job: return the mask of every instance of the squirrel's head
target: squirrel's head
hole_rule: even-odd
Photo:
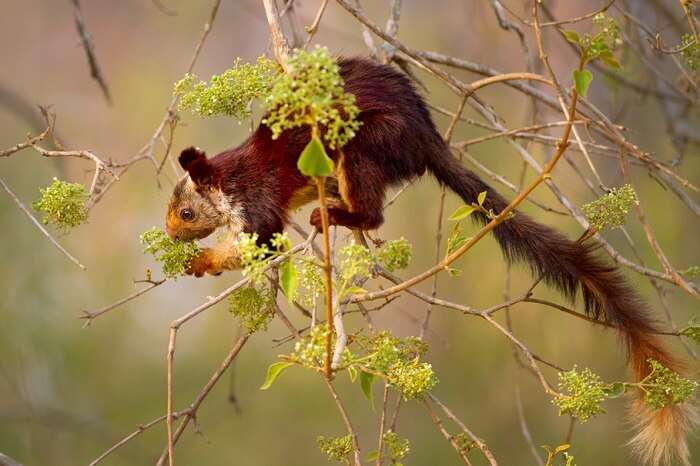
[[[166,230],[171,239],[188,240],[201,239],[211,234],[217,228],[225,224],[226,220],[227,201],[219,186],[215,182],[215,171],[207,159],[205,153],[196,148],[192,147],[183,151],[179,158],[179,163],[187,173],[176,185],[170,200],[166,220]]]

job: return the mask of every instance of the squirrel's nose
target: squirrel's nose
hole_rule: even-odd
[[[171,240],[178,240],[179,238],[179,236],[176,230],[175,230],[168,225],[166,225],[166,231]]]

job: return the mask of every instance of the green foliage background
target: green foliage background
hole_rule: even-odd
[[[101,307],[133,291],[132,279],[143,278],[146,267],[158,268],[142,251],[138,235],[154,225],[162,227],[172,179],[159,190],[149,165],[136,165],[91,213],[88,223],[60,240],[89,267],[83,273],[53,249],[6,196],[0,193],[0,283],[4,283],[0,304],[0,450],[28,465],[85,465],[130,431],[165,412],[165,358],[169,322],[238,280],[238,273],[169,283],[82,328],[79,311]],[[68,4],[30,0],[2,6],[8,21],[0,31],[0,49],[5,65],[0,70],[0,147],[8,147],[41,130],[5,93],[10,90],[34,103],[51,104],[58,115],[58,129],[67,147],[88,147],[104,157],[126,159],[140,148],[162,117],[174,82],[181,78],[208,11],[208,2],[168,1],[179,16],[164,16],[149,2],[100,0],[82,5],[115,103],[108,108],[88,72]],[[237,360],[232,379],[219,383],[198,414],[203,437],[189,431],[177,448],[178,464],[308,466],[327,462],[316,446],[317,435],[340,436],[346,432],[326,388],[311,372],[289,369],[269,391],[259,391],[267,367],[281,351],[269,341],[286,335],[286,329],[274,320],[266,334],[256,335]],[[435,392],[490,446],[502,464],[517,466],[534,464],[521,435],[515,407],[514,381],[519,377],[524,408],[536,444],[563,444],[567,424],[531,376],[517,370],[508,342],[483,322],[436,308],[428,340],[432,350],[427,354],[440,380]],[[487,2],[443,1],[437,9],[432,2],[406,1],[399,35],[404,42],[485,63],[507,72],[525,68],[516,36],[501,31]],[[513,310],[515,332],[533,351],[566,367],[591,367],[606,380],[620,380],[625,372],[623,352],[613,333],[539,306],[527,304]],[[176,362],[175,407],[188,405],[230,348],[239,330],[223,302],[184,328],[179,336]],[[225,70],[237,55],[252,63],[267,43],[268,31],[260,1],[224,2],[195,72],[202,78]],[[386,239],[404,237],[413,244],[413,260],[405,276],[432,266],[439,188],[427,177],[408,190],[386,213],[387,222],[378,235]],[[681,269],[700,263],[696,241],[700,221],[642,171],[634,171],[639,197],[671,261]],[[505,267],[494,241],[488,238],[459,262],[461,277],[440,276],[440,292],[455,301],[483,307],[501,302]],[[580,465],[616,466],[631,464],[624,443],[631,435],[623,419],[624,403],[618,400],[605,404],[607,414],[576,428],[572,451]],[[89,162],[44,159],[28,151],[0,161],[0,174],[28,205],[53,178],[90,184]],[[412,441],[405,465],[453,465],[460,461],[434,427],[420,403],[403,406],[397,434]],[[225,119],[201,120],[189,116],[176,133],[174,150],[195,144],[213,154],[242,141],[248,130]],[[617,122],[633,129],[632,141],[669,159],[674,153],[653,100],[634,101],[635,111],[622,113]],[[316,39],[344,56],[365,52],[358,23],[331,3]],[[358,387],[342,376],[338,384],[368,454],[375,439],[376,415]],[[426,306],[405,295],[374,319],[401,336],[416,335]],[[151,464],[162,448],[165,437],[163,425],[144,434],[103,463],[113,466]],[[479,94],[498,110],[512,128],[530,123],[525,97],[504,87],[490,87]],[[496,140],[472,148],[472,156],[512,180],[517,180],[522,162],[506,143]],[[632,96],[601,77],[593,82],[588,96],[611,113]],[[564,164],[553,175],[579,205],[594,199]],[[560,39],[549,56],[557,70],[567,77],[577,58]],[[431,102],[453,110],[458,105],[453,95],[424,74]],[[573,221],[525,206],[524,210],[576,237],[582,232]],[[698,304],[675,292],[669,298],[677,323],[689,320]],[[622,185],[615,160],[599,163],[609,185]],[[559,18],[588,13],[588,1],[555,8]],[[659,305],[648,282],[631,273],[629,278],[658,311]],[[512,275],[513,296],[532,282],[521,268]],[[700,159],[687,157],[684,173],[698,184]],[[364,2],[370,17],[386,18],[388,7],[379,2]],[[453,138],[459,140],[484,134],[482,130],[460,124]],[[305,1],[300,16],[309,25],[317,5]],[[557,202],[546,189],[539,189],[533,197],[555,207]],[[618,229],[605,235],[629,256]],[[645,244],[643,232],[636,223],[629,228],[636,244]],[[454,195],[448,195],[447,213],[461,204]],[[533,152],[541,160],[552,151],[533,145]],[[659,268],[648,248],[643,248],[645,262]],[[557,295],[538,287],[537,295],[559,300]],[[229,386],[234,386],[237,404],[230,403]],[[694,457],[700,457],[700,443],[693,439]],[[306,225],[308,207],[296,217]],[[439,127],[445,128],[447,118],[435,115]],[[285,308],[296,323],[302,321],[294,311]],[[629,78],[641,78],[631,66]]]

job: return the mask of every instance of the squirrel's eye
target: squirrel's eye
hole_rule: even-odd
[[[187,221],[190,221],[194,219],[194,212],[190,209],[184,209],[180,211],[180,216],[183,220]]]

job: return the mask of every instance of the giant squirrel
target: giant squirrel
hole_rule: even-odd
[[[329,223],[357,230],[377,229],[383,222],[383,205],[387,188],[416,178],[428,171],[441,183],[456,193],[470,205],[482,191],[486,191],[485,209],[498,213],[509,204],[504,198],[456,160],[439,134],[424,101],[407,77],[390,67],[365,59],[339,59],[340,72],[346,91],[355,95],[362,125],[356,135],[339,151],[328,152],[335,163],[335,177],[329,181],[336,198],[328,207]],[[316,188],[297,168],[297,159],[311,137],[309,128],[286,129],[276,140],[268,127],[262,123],[242,145],[209,159],[197,148],[189,148],[180,153],[179,162],[187,173],[177,184],[169,204],[166,223],[168,234],[173,238],[188,240],[206,237],[219,227],[226,227],[229,237],[213,248],[203,250],[190,266],[189,273],[199,276],[239,267],[233,239],[241,232],[257,233],[259,243],[265,243],[277,232],[283,231],[291,211],[317,198]],[[650,374],[649,359],[654,359],[672,370],[683,371],[683,365],[665,347],[657,334],[658,329],[650,311],[628,284],[621,272],[596,255],[593,246],[570,240],[556,230],[536,222],[527,215],[518,212],[495,228],[494,235],[507,261],[527,263],[533,275],[559,290],[572,302],[580,291],[589,317],[606,321],[617,329],[628,351],[628,360],[635,382]],[[695,422],[695,410],[687,403],[655,409],[644,406],[642,390],[635,389],[638,393],[630,411],[639,431],[631,441],[643,460],[650,464],[668,463],[674,455],[684,464],[690,464],[685,434]],[[318,208],[311,214],[311,224],[321,230],[321,216]],[[488,220],[484,213],[478,211],[473,217],[483,224]]]

